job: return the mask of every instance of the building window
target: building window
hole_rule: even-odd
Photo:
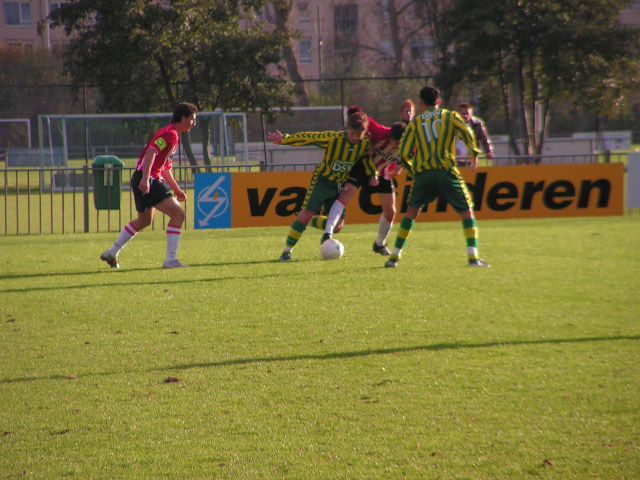
[[[389,6],[388,0],[381,0],[380,3],[381,12],[381,16],[383,23],[390,23]]]
[[[302,39],[299,43],[298,59],[301,64],[309,64],[312,62],[311,47],[311,40],[307,39]]]
[[[59,8],[67,2],[50,2],[49,5],[49,12],[50,14],[54,12],[55,10]]]
[[[412,60],[426,60],[432,57],[433,50],[431,42],[429,38],[425,36],[415,36],[411,38],[410,46],[411,50],[411,56]]]
[[[312,19],[311,10],[308,1],[298,1],[299,19],[299,23],[311,23]]]
[[[3,2],[4,16],[4,24],[10,26],[28,26],[32,24],[31,17],[31,10],[29,2]]]
[[[392,44],[391,40],[387,39],[381,39],[380,42],[380,50],[384,55],[388,57],[392,57],[394,56]]]
[[[356,33],[358,29],[358,5],[347,4],[347,5],[334,6],[334,29],[335,33],[343,35],[351,35]]]

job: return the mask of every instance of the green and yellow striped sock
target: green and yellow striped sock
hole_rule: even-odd
[[[311,226],[313,227],[324,231],[326,227],[327,220],[327,216],[318,215],[316,215],[311,218]]]
[[[395,242],[393,251],[390,258],[398,259],[401,255],[402,250],[408,238],[416,221],[407,217],[403,217],[400,223]]]
[[[463,227],[463,232],[466,240],[468,261],[471,262],[477,261],[479,257],[478,254],[478,230],[475,219],[471,218],[472,219],[463,219],[462,223]]]
[[[285,251],[290,251],[296,244],[302,235],[302,234],[306,228],[306,226],[296,219],[292,224],[288,233],[285,246]]]

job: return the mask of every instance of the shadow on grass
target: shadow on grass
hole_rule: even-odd
[[[547,339],[522,340],[509,340],[480,343],[439,343],[428,345],[419,345],[404,347],[395,347],[338,352],[319,354],[306,354],[283,356],[243,358],[208,362],[200,362],[159,367],[121,372],[103,372],[68,375],[59,374],[47,376],[10,378],[0,379],[0,384],[5,384],[45,380],[72,380],[100,376],[141,373],[155,373],[194,369],[195,368],[214,368],[238,365],[315,360],[319,361],[365,357],[375,355],[384,355],[425,351],[432,351],[466,349],[487,348],[532,345],[563,344],[634,340],[640,340],[640,335],[621,335],[617,336]]]
[[[92,288],[99,287],[132,286],[175,284],[175,279],[165,281],[101,283],[60,286],[46,286],[38,287],[26,286],[22,288],[0,289],[0,293],[20,293],[40,291],[68,290]],[[98,274],[105,274],[120,275],[131,272],[139,272],[163,270],[161,267],[150,267],[148,268],[143,268],[109,271],[111,270],[92,271],[82,272],[29,274],[13,275],[0,275],[0,280],[15,279],[22,279],[40,277],[79,276]],[[282,272],[260,276],[253,275],[248,277],[231,277],[203,278],[188,280],[180,280],[180,284],[232,280],[236,279],[247,280],[262,278],[279,278],[283,276]],[[244,265],[277,264],[282,263],[277,260],[233,262],[197,264],[191,264],[188,266],[192,268],[203,267],[216,267]],[[318,260],[302,260],[295,263],[310,262],[314,262]],[[361,271],[368,270],[371,268],[360,269]],[[308,275],[300,273],[302,277]],[[338,272],[326,272],[329,273],[340,273]],[[359,271],[355,269],[351,271]]]

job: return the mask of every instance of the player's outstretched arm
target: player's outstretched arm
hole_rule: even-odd
[[[280,145],[284,136],[280,131],[276,130],[277,131],[268,133],[268,138],[271,142],[275,144]]]

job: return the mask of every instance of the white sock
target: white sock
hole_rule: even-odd
[[[177,226],[168,224],[166,230],[167,246],[166,257],[166,261],[171,261],[177,259],[177,252],[179,244],[181,231],[181,226]]]
[[[117,256],[124,247],[138,232],[133,226],[131,222],[125,226],[117,238],[110,250],[113,254]]]
[[[393,223],[386,220],[385,215],[381,215],[379,222],[379,227],[378,234],[376,238],[376,243],[379,247],[386,244],[386,239],[390,231]]]
[[[333,234],[334,229],[338,222],[346,206],[338,200],[336,200],[331,207],[328,216],[326,226],[324,232],[326,233]]]

